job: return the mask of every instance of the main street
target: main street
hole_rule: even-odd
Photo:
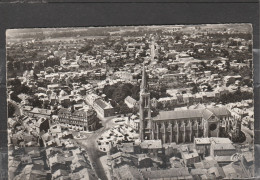
[[[100,135],[104,133],[105,131],[109,129],[115,125],[112,121],[112,119],[115,117],[111,117],[107,118],[100,118],[102,123],[103,127],[94,132],[90,134],[87,134],[88,137],[83,139],[75,139],[75,140],[81,147],[85,149],[89,157],[92,164],[92,168],[95,170],[96,174],[99,178],[103,180],[107,180],[107,177],[102,165],[100,161],[100,157],[106,155],[106,153],[99,151],[97,145],[96,141]]]

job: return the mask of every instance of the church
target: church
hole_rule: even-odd
[[[139,134],[141,141],[148,140],[161,140],[163,144],[175,142],[176,143],[182,143],[193,142],[194,138],[203,137],[217,137],[222,136],[227,136],[231,137],[235,135],[238,135],[241,130],[241,121],[232,117],[230,111],[224,107],[219,107],[199,109],[193,109],[173,111],[162,111],[155,117],[151,117],[151,102],[149,90],[149,86],[145,67],[144,65],[142,75],[142,80],[140,88],[139,115],[140,115]]]

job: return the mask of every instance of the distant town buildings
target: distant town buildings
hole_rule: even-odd
[[[251,27],[245,24],[219,25],[111,27],[106,28],[70,29],[26,30],[7,38],[8,116],[8,153],[1,151],[0,160],[8,161],[8,179],[50,179],[54,180],[69,179],[112,179],[116,180],[129,179],[147,180],[152,179],[251,179],[254,175],[254,158],[253,151],[254,123],[252,65],[252,42]],[[0,179],[7,179],[6,168],[0,174]]]

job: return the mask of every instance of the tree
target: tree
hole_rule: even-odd
[[[37,77],[36,73],[33,73],[34,80],[38,80],[38,75]]]
[[[29,98],[29,101],[33,107],[36,107],[41,108],[43,103],[37,96],[33,96],[30,100]]]
[[[13,101],[21,103],[19,102],[23,101],[17,96],[18,95],[13,92],[10,96],[10,97]]]
[[[159,92],[158,91],[154,91],[152,90],[151,89],[150,94],[151,99],[155,98],[158,99],[160,98]]]
[[[192,86],[192,93],[195,94],[199,92],[199,88],[197,84],[194,83]]]
[[[181,36],[180,35],[176,35],[175,40],[175,42],[178,42],[181,38]]]
[[[93,48],[93,45],[87,44],[86,45],[78,50],[78,52],[83,53],[85,53],[89,51]]]
[[[251,79],[247,78],[242,80],[242,85],[244,86],[245,85],[249,87],[252,87],[253,84]]]
[[[163,110],[164,106],[163,103],[159,102],[158,101],[157,106],[156,108],[160,110]]]
[[[226,61],[226,69],[229,70],[230,70],[230,62],[228,61]]]
[[[208,84],[207,87],[207,91],[209,92],[213,91],[213,90],[212,86]]]
[[[157,108],[152,107],[151,110],[151,115],[152,117],[156,117],[159,113],[159,109]]]
[[[16,87],[21,86],[21,81],[19,79],[15,78],[14,80],[10,81],[10,85]]]
[[[13,71],[13,69],[14,71],[13,62],[8,61],[7,66],[8,71]]]
[[[200,65],[204,67],[202,68],[206,68],[206,64],[203,60],[202,62],[201,60]]]
[[[13,104],[9,102],[8,103],[8,117],[13,117],[13,116],[15,112],[15,108]]]
[[[120,107],[119,105],[120,109],[120,113],[123,114],[127,114],[132,112],[130,108],[124,103],[120,103]]]

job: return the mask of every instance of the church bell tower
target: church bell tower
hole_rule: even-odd
[[[149,86],[147,82],[147,75],[146,70],[144,65],[143,64],[142,80],[140,88],[140,93],[139,110],[140,120],[139,133],[141,141],[145,140],[146,139],[153,139],[152,127],[151,112],[151,103],[150,99]]]

